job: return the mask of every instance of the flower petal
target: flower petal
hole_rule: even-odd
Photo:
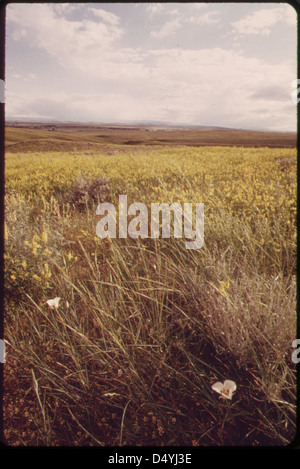
[[[213,390],[221,394],[223,390],[223,384],[221,382],[217,382],[213,384],[212,387]]]
[[[52,310],[52,308],[56,308],[56,310],[59,306],[59,302],[61,298],[59,297],[55,297],[57,298],[47,300],[48,307],[49,306]]]
[[[231,380],[225,380],[224,383],[224,390],[228,390],[232,392],[233,393],[237,388],[237,386],[235,382]]]

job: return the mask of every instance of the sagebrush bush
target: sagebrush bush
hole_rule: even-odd
[[[66,202],[74,206],[76,209],[81,211],[89,207],[94,203],[109,202],[111,201],[111,195],[110,190],[107,179],[103,177],[100,177],[95,179],[87,178],[79,178],[74,181],[73,184],[66,197]]]

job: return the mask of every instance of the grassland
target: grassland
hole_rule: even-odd
[[[47,124],[36,123],[28,124],[10,122],[6,129],[6,147],[10,152],[27,151],[62,151],[98,148],[103,148],[103,144],[131,145],[152,145],[158,145],[213,146],[232,146],[255,147],[296,148],[296,137],[295,133],[281,132],[276,133],[271,132],[239,130],[235,129],[200,128],[168,127],[149,125],[140,126],[134,125],[104,125],[62,124],[51,123]]]
[[[57,127],[47,130],[41,123],[38,128],[10,127],[6,128],[5,299],[5,338],[7,345],[5,371],[4,424],[6,441],[13,445],[81,446],[263,446],[286,445],[294,440],[296,429],[296,366],[291,359],[292,343],[296,336],[296,160],[295,136],[291,134],[262,134],[236,131],[159,129]],[[96,208],[99,202],[111,201],[117,208],[119,194],[128,194],[128,203],[143,202],[149,207],[152,202],[203,202],[205,206],[205,243],[200,250],[187,250],[183,239],[146,238],[100,239],[96,236]],[[231,400],[221,398],[211,387],[214,382],[232,379],[238,386]],[[50,309],[46,300],[61,297],[58,309]]]

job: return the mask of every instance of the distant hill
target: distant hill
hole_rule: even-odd
[[[130,145],[134,146],[147,145],[176,145],[199,146],[234,146],[257,147],[271,147],[294,148],[297,143],[297,134],[290,132],[278,132],[258,131],[206,126],[194,126],[160,125],[152,123],[134,124],[109,124],[65,122],[46,121],[42,122],[28,121],[6,121],[5,145],[7,151],[67,151],[98,148],[108,145]]]

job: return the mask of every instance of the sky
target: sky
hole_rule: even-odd
[[[293,83],[297,76],[297,13],[288,3],[163,3],[66,3],[8,4],[6,11],[6,119],[21,119],[25,118],[80,122],[115,123],[157,122],[180,125],[201,125],[277,131],[296,131],[296,105],[291,98]]]

